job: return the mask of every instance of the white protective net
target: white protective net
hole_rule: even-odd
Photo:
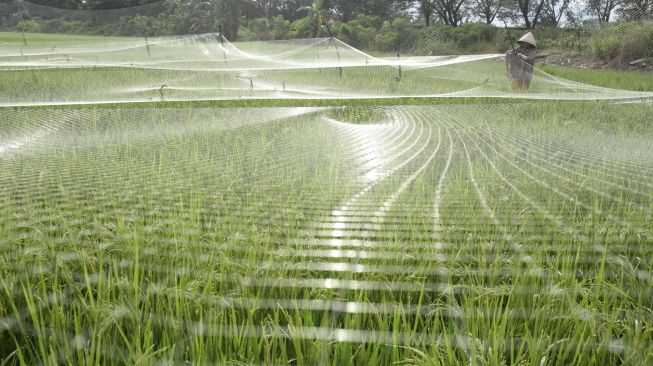
[[[506,77],[504,55],[463,55],[444,39],[434,39],[431,49],[436,56],[371,56],[334,38],[232,43],[217,34],[149,38],[0,34],[0,365],[45,364],[175,365],[236,364],[429,364],[448,365],[565,364],[644,365],[653,362],[653,128],[653,93],[605,88],[557,78],[536,68],[530,91],[513,91]],[[413,97],[431,105],[364,106],[385,99]],[[77,18],[110,14],[78,11]],[[33,15],[48,8],[25,4]]]
[[[86,38],[81,42],[57,42],[56,38],[42,37],[25,45],[18,41],[4,46],[0,52],[0,82],[4,86],[0,104],[4,106],[76,103],[105,103],[167,101],[260,99],[358,99],[412,97],[445,97],[450,98],[485,97],[566,100],[585,100],[608,99],[632,100],[652,97],[653,93],[612,89],[565,80],[536,69],[529,92],[511,90],[506,74],[504,55],[374,57],[332,38],[259,42],[229,42],[216,33],[168,38],[119,38],[107,40]]]
[[[484,104],[366,108],[133,108],[2,110],[0,193],[0,352],[7,355],[19,349],[26,360],[74,363],[92,358],[108,364],[130,364],[146,356],[154,363],[213,362],[290,362],[300,356],[306,363],[320,363],[325,357],[339,363],[388,363],[417,357],[422,363],[445,352],[447,363],[463,362],[493,351],[501,360],[532,357],[564,363],[590,358],[609,364],[628,359],[640,365],[650,359],[653,203],[653,154],[649,104],[542,103]],[[148,346],[160,351],[149,356]],[[621,123],[595,123],[623,119]]]

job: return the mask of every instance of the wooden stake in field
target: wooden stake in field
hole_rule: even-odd
[[[164,88],[168,87],[165,84],[161,86],[160,91],[160,100],[163,101],[164,101]]]
[[[222,50],[224,63],[227,64],[227,57],[226,52],[224,48],[224,41],[225,39],[223,34],[222,25],[220,25],[218,26],[219,32],[219,40]]]
[[[397,53],[398,67],[397,71],[398,71],[396,78],[396,81],[401,81],[402,79],[402,68],[400,62],[400,53]]]
[[[147,36],[144,36],[145,42],[145,47],[149,58],[151,55],[149,41]]]

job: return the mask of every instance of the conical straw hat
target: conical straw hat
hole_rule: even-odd
[[[534,36],[533,36],[532,32],[528,32],[528,33],[521,37],[518,41],[518,42],[522,42],[530,44],[534,46],[535,47],[537,47],[536,41]]]

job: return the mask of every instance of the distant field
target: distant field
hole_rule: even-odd
[[[133,37],[111,37],[76,35],[64,35],[33,33],[25,33],[26,47],[24,43],[23,33],[0,32],[0,43],[10,49],[34,49],[55,50],[59,48],[87,46],[110,48],[112,44],[122,45],[143,43],[145,38]],[[555,66],[551,65],[543,65],[539,68],[548,73],[569,80],[587,84],[610,88],[639,91],[653,91],[653,74],[645,73],[630,71],[602,70],[596,70]],[[469,66],[471,70],[484,69],[488,68],[480,63],[473,63],[469,65],[459,65],[463,67]],[[351,84],[361,84],[359,78],[365,78],[370,76],[356,75],[352,80],[349,74]],[[382,53],[373,53],[371,54],[380,57],[395,58],[394,54]],[[394,72],[388,72],[388,79],[392,79]],[[10,79],[2,84],[12,85],[13,83]],[[503,85],[507,84],[502,80],[498,80]],[[449,70],[445,70],[445,74],[450,74]],[[14,83],[23,83],[20,79]],[[127,61],[124,56],[121,61]],[[418,74],[417,79],[423,76]],[[488,74],[486,70],[481,73]],[[257,42],[249,42],[255,45]],[[537,88],[537,82],[533,86]],[[166,77],[160,75],[156,77]]]
[[[133,39],[133,37],[112,37],[100,36],[78,35],[68,34],[64,35],[58,34],[32,33],[24,33],[25,37],[23,39],[23,33],[13,32],[0,32],[0,42],[13,47],[20,47],[25,45],[23,40],[26,40],[29,47],[52,47],[52,44],[71,44],[76,45],[101,42],[109,42],[113,40],[126,40]]]
[[[645,91],[653,91],[653,73],[649,73],[630,71],[604,70],[597,70],[544,65],[540,68],[546,72],[563,78],[583,83],[591,84],[604,87],[628,90]]]
[[[364,53],[336,40],[328,39],[230,43],[213,35],[197,35],[178,38],[111,38],[28,34],[26,46],[20,33],[0,35],[7,47],[0,51],[0,106],[180,101],[233,100],[263,99],[268,100],[360,100],[386,98],[488,98],[566,100],[627,99],[650,97],[648,79],[635,75],[547,68],[557,77],[536,70],[530,90],[523,92],[511,91],[505,72],[504,60],[499,56],[484,55],[378,58]]]

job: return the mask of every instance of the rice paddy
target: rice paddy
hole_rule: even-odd
[[[484,74],[506,81],[496,59],[453,64],[443,71],[430,60],[413,74],[403,63],[402,80],[391,80],[399,65],[346,66],[342,83],[337,67],[264,71],[268,78],[275,72],[331,102],[320,106],[291,106],[295,93],[275,91],[281,106],[174,105],[167,100],[258,100],[256,86],[242,94],[226,93],[230,72],[200,61],[216,79],[199,78],[189,70],[188,94],[166,94],[157,108],[137,104],[146,98],[123,99],[128,85],[164,82],[174,90],[184,69],[175,71],[175,78],[156,79],[170,70],[151,65],[133,70],[112,65],[75,67],[13,65],[0,70],[2,83],[0,130],[0,365],[104,364],[115,365],[229,364],[642,365],[653,363],[653,152],[652,105],[647,94],[593,87],[560,80],[514,97],[529,101],[465,100],[456,97],[430,105],[340,106],[340,95],[388,97],[436,95],[435,90],[485,90],[480,98],[514,94],[509,90],[489,89]],[[32,76],[52,89],[40,89],[15,80]],[[468,67],[476,73],[459,83],[465,72],[450,74],[451,67]],[[388,80],[387,88],[365,80],[365,72]],[[85,80],[114,82],[112,88],[91,87]],[[200,83],[209,81],[220,87],[207,92]],[[123,103],[113,107],[96,107],[108,101]],[[317,86],[327,86],[336,92],[330,96]],[[430,75],[447,82],[423,82]],[[601,94],[603,101],[585,101]]]

